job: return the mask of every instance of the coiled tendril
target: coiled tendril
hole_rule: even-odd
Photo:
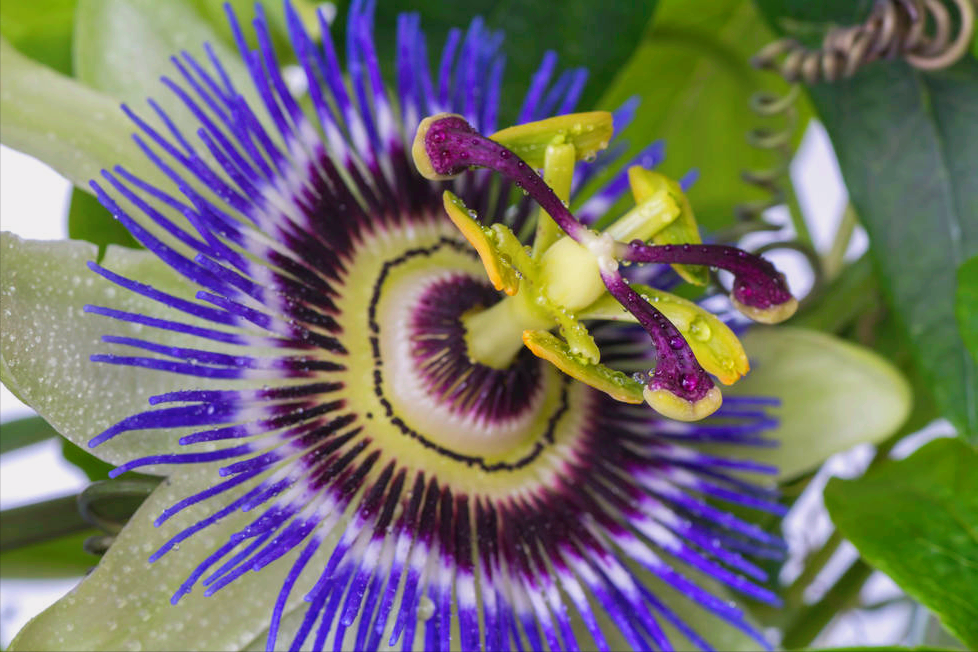
[[[868,18],[859,25],[834,27],[827,32],[819,49],[809,49],[793,38],[780,39],[763,48],[752,60],[756,67],[778,71],[787,81],[803,81],[810,84],[850,77],[863,66],[880,59],[902,58],[914,67],[925,70],[936,70],[952,65],[967,51],[974,24],[975,12],[971,0],[953,0],[960,17],[959,31],[952,39],[953,21],[947,6],[939,0],[877,0]]]
[[[826,34],[819,49],[810,49],[794,38],[788,37],[777,40],[762,48],[751,60],[754,67],[779,73],[786,81],[814,84],[850,77],[863,67],[877,60],[902,58],[917,69],[936,70],[951,66],[966,53],[974,27],[975,10],[971,0],[953,0],[959,15],[958,32],[953,34],[954,21],[948,7],[940,0],[877,0],[865,22],[856,25],[832,27]],[[798,126],[796,102],[801,90],[799,84],[795,83],[784,94],[761,90],[751,97],[750,104],[753,112],[766,121],[781,120],[779,128],[758,127],[747,132],[747,141],[754,148],[775,153],[775,161],[769,168],[745,170],[741,174],[745,182],[764,191],[766,198],[739,204],[736,208],[738,224],[728,236],[739,237],[751,232],[780,230],[781,226],[768,221],[763,215],[766,210],[789,202],[791,186],[785,182],[793,155],[792,141]],[[760,254],[775,249],[792,249],[804,255],[813,271],[813,285],[806,298],[815,296],[825,280],[826,272],[819,256],[808,242],[796,238],[768,244],[752,253]]]

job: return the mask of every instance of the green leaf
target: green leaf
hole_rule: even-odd
[[[779,466],[781,481],[788,480],[816,468],[829,456],[863,442],[880,442],[896,431],[908,416],[912,399],[907,381],[890,363],[870,350],[822,332],[781,326],[777,327],[754,327],[742,339],[752,367],[748,375],[725,391],[731,395],[780,397],[782,404],[774,413],[780,420],[780,426],[768,434],[781,443],[778,448],[750,450],[750,459]],[[741,447],[715,446],[710,449],[733,456],[745,454]]]
[[[95,197],[77,188],[73,188],[68,215],[68,238],[75,240],[84,240],[98,245],[98,261],[104,256],[106,247],[110,244],[116,244],[132,248],[140,248],[141,246],[122,224],[111,215],[98,201]]]
[[[961,335],[964,340],[966,348],[970,351],[973,357],[978,361],[978,255],[959,266],[957,277],[956,308],[956,314]]]
[[[748,61],[771,35],[752,3],[742,0],[719,0],[692,4],[687,0],[661,0],[649,31],[626,65],[619,72],[598,105],[613,108],[635,94],[643,99],[634,123],[623,133],[632,143],[631,154],[657,139],[666,140],[667,158],[660,170],[677,179],[695,166],[702,174],[689,195],[699,223],[710,230],[733,222],[735,204],[758,196],[741,178],[742,170],[772,168],[779,163],[777,155],[750,147],[745,140],[748,131],[764,126],[775,131],[784,129],[783,121],[762,118],[751,110],[750,97],[760,90],[781,92],[787,87],[774,77],[753,69]],[[800,112],[799,125],[792,141],[798,142],[810,111],[803,97],[795,105]]]
[[[0,375],[6,386],[73,443],[86,449],[88,440],[122,418],[151,408],[146,401],[152,395],[187,387],[186,377],[128,366],[92,363],[89,358],[92,354],[110,352],[111,346],[100,341],[105,333],[142,337],[178,346],[192,346],[196,338],[181,336],[166,331],[146,332],[138,326],[83,312],[83,305],[92,304],[200,325],[204,323],[117,287],[87,269],[86,262],[95,258],[95,245],[81,242],[26,241],[7,233],[0,235],[0,293],[5,313],[0,344]],[[111,270],[193,302],[196,289],[150,253],[109,246],[102,264]],[[116,464],[139,457],[178,450],[177,432],[135,431],[111,440],[90,451],[101,459]],[[216,348],[230,352],[237,348]]]
[[[598,100],[609,83],[628,60],[640,40],[656,5],[656,0],[648,0],[638,3],[627,0],[566,0],[557,8],[548,0],[471,0],[465,3],[425,0],[418,2],[389,4],[376,17],[376,42],[380,61],[388,79],[393,79],[396,32],[396,16],[399,11],[417,11],[421,16],[421,28],[426,36],[429,60],[437,67],[449,28],[466,29],[474,16],[483,16],[488,29],[503,30],[505,37],[502,48],[506,56],[506,66],[503,78],[499,127],[509,126],[515,120],[531,79],[547,49],[559,54],[558,70],[581,66],[589,68],[589,78],[577,110],[589,110],[599,106]],[[344,35],[346,15],[341,15],[332,28],[333,35]]]
[[[299,549],[257,573],[246,573],[212,597],[205,597],[200,586],[174,606],[169,599],[197,565],[230,535],[255,519],[253,513],[235,512],[151,564],[147,558],[178,532],[231,502],[239,494],[254,485],[248,482],[242,488],[189,507],[157,528],[152,521],[165,509],[186,496],[221,481],[214,463],[176,472],[144,502],[95,569],[75,590],[28,623],[11,644],[10,650],[132,649],[137,645],[144,649],[240,649],[268,626],[273,603]],[[287,610],[294,608],[311,587],[315,574],[307,574],[295,589]],[[310,561],[311,567],[324,567],[330,549],[326,547]]]
[[[67,439],[62,439],[62,455],[65,460],[78,468],[91,480],[103,480],[107,478],[109,473],[114,468],[114,465],[106,463]]]
[[[101,534],[96,530],[90,528],[62,537],[7,551],[0,552],[0,577],[5,579],[18,578],[53,578],[83,576],[97,564],[98,558],[84,550],[83,545],[87,538]]]
[[[978,433],[978,365],[966,350],[953,313],[957,271],[962,262],[978,254],[978,185],[973,181],[978,162],[978,61],[968,56],[948,70],[921,73],[903,62],[875,62],[849,80],[812,86],[809,90],[815,106],[830,135],[854,206],[867,230],[883,288],[913,344],[914,355],[942,411],[963,432]],[[842,0],[820,3],[803,3],[787,0],[761,0],[760,4],[777,25],[790,17],[795,28],[822,29],[830,19],[844,24],[863,19],[872,3]]]
[[[48,66],[65,75],[71,75],[72,71],[71,52],[74,15],[76,0],[33,0],[29,2],[11,1],[0,3],[0,34],[22,53],[44,65]]]
[[[856,547],[865,560],[888,575],[909,595],[936,613],[947,628],[971,648],[978,647],[978,603],[973,599],[978,593],[978,452],[959,439],[940,439],[929,443],[905,460],[886,462],[856,480],[831,479],[825,490],[825,504],[836,526]]]
[[[52,428],[45,420],[37,416],[32,416],[6,422],[0,425],[0,454],[8,452],[58,435],[57,431]]]
[[[117,101],[30,59],[16,50],[4,39],[0,38],[0,74],[3,80],[3,91],[0,95],[0,142],[35,157],[52,167],[79,187],[86,188],[89,180],[98,177],[100,170],[120,164],[150,183],[165,183],[165,178],[142,154],[131,140],[131,126],[121,117]]]

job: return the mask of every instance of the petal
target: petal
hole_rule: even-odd
[[[148,409],[147,397],[187,387],[187,377],[136,367],[93,363],[88,359],[93,353],[106,353],[108,345],[99,340],[104,333],[133,336],[150,329],[83,312],[86,304],[108,306],[118,310],[197,323],[146,298],[121,289],[87,269],[86,263],[96,257],[97,248],[90,243],[29,241],[5,232],[0,242],[3,331],[0,341],[0,366],[5,384],[72,442],[87,449],[89,440],[120,419]],[[104,266],[122,275],[150,283],[159,290],[193,298],[193,291],[181,278],[151,253],[110,246],[103,261]],[[113,440],[91,451],[102,459],[115,463],[178,449],[177,441],[160,432],[143,431]],[[166,343],[192,342],[165,331]],[[194,379],[195,386],[207,380]]]
[[[235,495],[224,495],[191,507],[158,528],[152,524],[159,513],[191,492],[213,485],[217,473],[215,465],[177,472],[148,498],[116,540],[97,568],[66,596],[28,623],[11,644],[9,650],[107,649],[241,649],[267,627],[273,603],[293,560],[289,555],[258,573],[247,573],[212,598],[206,598],[199,588],[172,606],[169,598],[203,558],[213,552],[214,542],[223,540],[252,520],[255,515],[239,511],[211,526],[204,535],[186,540],[179,549],[150,564],[146,559],[174,534],[234,500]],[[299,586],[291,607],[295,607],[308,587]]]
[[[199,123],[173,93],[163,90],[159,77],[166,76],[178,81],[180,74],[171,59],[190,49],[195,56],[203,57],[202,44],[208,43],[222,63],[222,67],[252,106],[257,100],[245,69],[237,54],[228,47],[192,3],[181,0],[158,2],[151,0],[80,0],[75,12],[74,53],[75,76],[87,85],[120,100],[130,103],[141,112],[146,97],[155,97],[176,125],[191,134],[199,127]],[[187,68],[187,62],[181,58],[180,64]]]
[[[787,480],[816,468],[829,456],[860,443],[876,443],[884,440],[901,426],[909,414],[912,403],[911,387],[894,366],[868,349],[822,332],[792,327],[753,327],[742,340],[751,362],[752,371],[727,391],[730,395],[749,396],[778,396],[783,404],[772,412],[780,419],[780,426],[769,436],[781,442],[779,447],[752,451],[753,461],[775,465],[780,469],[779,479]],[[737,453],[732,446],[712,446],[708,449],[716,454]]]
[[[0,126],[0,139],[4,144],[38,158],[79,186],[86,187],[89,180],[98,176],[101,169],[119,164],[149,182],[157,183],[164,178],[131,141],[130,135],[133,130],[128,122],[119,118],[118,104],[115,100],[31,60],[17,51],[4,39],[0,38],[0,67],[3,79],[3,92],[0,96],[0,112],[4,116]]]

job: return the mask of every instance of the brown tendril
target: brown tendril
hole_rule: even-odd
[[[967,52],[975,21],[975,10],[971,0],[951,0],[957,8],[960,20],[958,31],[953,35],[953,20],[947,5],[940,0],[877,0],[871,13],[862,24],[832,27],[825,36],[819,49],[809,49],[793,38],[780,39],[763,48],[752,60],[756,67],[778,71],[788,82],[803,81],[809,84],[849,77],[864,66],[876,60],[902,58],[914,67],[924,70],[938,70],[952,65]]]

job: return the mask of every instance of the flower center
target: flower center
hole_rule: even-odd
[[[426,278],[404,277],[388,288],[390,298],[382,303],[378,316],[381,327],[381,380],[390,390],[386,397],[405,426],[446,450],[464,451],[466,455],[497,458],[528,443],[538,434],[533,426],[538,419],[546,393],[542,380],[543,365],[525,349],[506,369],[495,369],[469,359],[460,316],[471,310],[477,310],[498,300],[498,294],[485,283],[464,273],[446,270],[436,275],[426,274]]]
[[[499,301],[499,294],[488,284],[473,251],[440,216],[418,216],[403,225],[365,237],[351,262],[349,278],[374,279],[373,283],[348,283],[338,304],[351,362],[343,373],[350,390],[349,407],[367,418],[373,438],[382,438],[401,460],[415,460],[420,467],[432,462],[432,457],[460,462],[459,474],[471,468],[485,472],[519,470],[538,456],[567,410],[567,378],[524,349],[503,369],[493,368],[471,360],[465,341],[464,316],[486,309]]]

